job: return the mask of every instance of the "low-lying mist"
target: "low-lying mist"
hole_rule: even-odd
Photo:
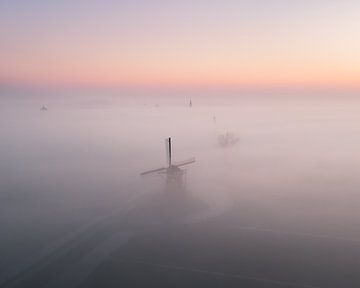
[[[70,98],[60,99],[4,100],[0,108],[0,281],[7,278],[11,269],[15,270],[26,258],[30,259],[85,226],[142,197],[164,193],[165,181],[161,176],[140,177],[140,172],[166,166],[164,138],[172,137],[174,162],[196,157],[196,163],[187,166],[187,192],[207,207],[198,218],[242,229],[255,229],[339,239],[360,239],[357,219],[360,215],[360,156],[358,152],[360,145],[360,102],[356,100],[327,99],[238,99],[234,102],[226,101],[220,105],[207,105],[206,98],[192,99],[193,107],[188,106],[189,99],[184,97],[174,103],[163,104],[159,98],[137,98],[132,104],[113,98]],[[234,146],[222,147],[218,142],[218,136],[228,131],[240,139]],[[39,111],[42,105],[47,105],[48,111]]]

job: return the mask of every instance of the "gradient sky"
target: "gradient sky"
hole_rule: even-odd
[[[299,87],[338,87],[346,89],[360,89],[360,0],[183,0],[179,1],[165,0],[72,0],[1,0],[0,5],[0,82],[45,85],[66,85],[70,84],[116,86],[128,85],[141,86],[165,86],[169,85],[192,86],[241,86],[270,87],[274,86]]]

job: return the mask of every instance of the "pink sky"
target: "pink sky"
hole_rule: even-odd
[[[354,0],[342,1],[292,1],[279,0],[245,1],[169,1],[74,1],[66,1],[56,4],[41,0],[25,1],[6,1],[0,5],[0,79],[2,83],[49,85],[122,86],[190,86],[211,87],[215,86],[230,87],[276,87],[281,86],[311,88],[318,87],[348,89],[360,89],[360,2]]]

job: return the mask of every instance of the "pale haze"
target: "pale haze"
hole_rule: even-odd
[[[360,214],[360,127],[360,1],[309,1],[262,0],[256,1],[109,1],[70,1],[14,0],[0,2],[0,288],[40,288],[191,287],[302,288],[356,288],[360,286],[360,232],[358,221]]]

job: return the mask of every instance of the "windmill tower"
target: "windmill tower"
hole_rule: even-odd
[[[166,182],[166,191],[185,191],[186,185],[186,170],[179,167],[181,167],[195,162],[195,158],[191,158],[187,160],[180,162],[172,163],[172,145],[171,138],[166,138],[165,142],[167,161],[167,167],[164,167],[147,171],[140,174],[142,176],[153,174],[157,174],[164,177]]]

